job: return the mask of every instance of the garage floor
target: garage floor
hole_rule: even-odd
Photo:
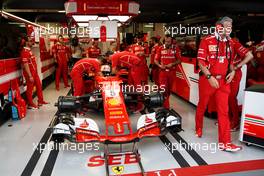
[[[20,121],[8,121],[0,127],[0,175],[7,176],[16,176],[20,175],[27,176],[31,175],[36,176],[41,175],[68,176],[66,175],[83,176],[105,176],[105,170],[104,162],[102,159],[103,146],[96,143],[90,144],[90,146],[76,145],[67,143],[66,147],[52,150],[53,144],[50,140],[50,131],[47,130],[50,122],[56,111],[56,107],[53,106],[59,96],[68,94],[69,89],[63,89],[58,93],[54,88],[54,83],[44,90],[45,99],[52,103],[38,110],[29,110],[26,118]],[[243,144],[243,150],[236,153],[229,153],[220,151],[215,148],[217,140],[217,128],[213,119],[205,118],[204,133],[203,138],[197,138],[194,134],[194,121],[195,107],[173,95],[171,98],[173,108],[183,117],[183,127],[184,131],[177,134],[170,133],[165,136],[160,138],[144,139],[139,144],[139,149],[144,169],[149,173],[146,175],[164,176],[185,175],[236,175],[263,175],[264,169],[264,152],[263,148],[252,146],[249,147]],[[121,175],[137,176],[140,171],[138,165],[133,162],[133,156],[127,155],[112,157],[109,169],[113,176],[118,170],[122,170]],[[90,117],[97,120],[99,127],[103,126],[104,122],[101,114],[91,112]],[[232,135],[234,144],[240,144],[238,138],[239,132],[234,132]],[[134,114],[130,117],[134,123],[139,114]],[[112,151],[119,149],[119,146],[113,146]],[[124,149],[131,148],[127,144]]]

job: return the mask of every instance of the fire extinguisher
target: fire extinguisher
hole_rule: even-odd
[[[107,30],[105,25],[103,22],[100,28],[100,36],[101,42],[106,42],[107,36],[107,31],[105,30]]]

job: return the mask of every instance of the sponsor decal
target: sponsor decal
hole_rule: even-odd
[[[116,98],[112,98],[108,100],[108,105],[112,106],[116,106],[120,104],[120,99]]]
[[[108,158],[108,162],[109,166],[124,165],[129,165],[138,163],[136,156],[137,155],[131,154],[127,154],[125,155],[110,155]],[[105,164],[105,160],[104,157],[100,156],[94,156],[88,159],[87,167],[99,167],[104,165]]]
[[[83,128],[87,128],[89,125],[89,123],[85,120],[84,119],[83,123],[80,124],[80,127]]]
[[[113,165],[112,170],[116,175],[119,175],[123,173],[124,171],[124,166],[114,166]]]
[[[209,45],[209,51],[212,52],[216,52],[217,50],[217,46],[215,45]]]
[[[110,115],[122,115],[124,113],[121,111],[112,111],[111,110]]]
[[[153,122],[153,120],[147,116],[146,115],[145,122],[147,124],[149,124]]]

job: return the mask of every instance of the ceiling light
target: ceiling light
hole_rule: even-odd
[[[115,16],[109,15],[108,18],[112,21],[113,20],[117,20],[121,22],[125,22],[128,21],[131,16]]]
[[[91,20],[97,20],[98,16],[96,15],[74,15],[72,16],[76,22],[87,22]]]
[[[107,17],[101,17],[99,16],[97,20],[104,21],[109,21],[109,18]]]
[[[153,28],[153,25],[144,25],[145,28]]]
[[[76,24],[80,27],[88,27],[89,25],[89,23],[78,23]]]
[[[181,14],[179,10],[177,13],[179,16]]]
[[[111,21],[116,20],[121,22],[125,22],[129,20],[130,17],[131,19],[131,16],[116,16],[110,15],[107,17],[99,17],[96,15],[74,15],[72,16],[76,22],[85,22],[98,20],[105,21],[109,21],[109,20]]]
[[[64,10],[59,10],[58,13],[66,13],[66,11]]]
[[[8,24],[17,25],[23,24],[25,23],[13,22],[8,22]]]
[[[14,25],[18,25],[20,27],[25,27],[25,23],[13,22],[8,22],[8,24]]]

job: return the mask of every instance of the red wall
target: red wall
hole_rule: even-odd
[[[10,81],[16,81],[20,84],[18,85],[22,85],[22,76],[20,60],[19,58],[14,58],[10,59],[0,60],[0,93],[4,93],[5,96],[7,94],[10,87]]]

